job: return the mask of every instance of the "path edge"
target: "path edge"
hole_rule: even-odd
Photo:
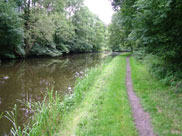
[[[131,107],[134,120],[135,124],[140,136],[155,136],[154,131],[153,133],[153,128],[151,124],[151,119],[149,113],[144,111],[144,110],[141,104],[140,105],[140,100],[136,95],[134,91],[132,82],[131,73],[130,61],[130,57],[129,55],[126,59],[127,64],[126,69],[126,85],[128,97]]]

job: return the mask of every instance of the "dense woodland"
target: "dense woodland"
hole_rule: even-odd
[[[182,83],[180,81],[182,78],[182,16],[182,0],[112,0],[112,6],[116,12],[112,19],[112,23],[109,27],[110,33],[110,45],[113,50],[119,50],[125,48],[130,48],[135,50],[135,53],[138,58],[146,60],[150,63],[151,71],[160,78],[167,83],[173,84],[180,88],[182,87]]]
[[[29,56],[59,56],[64,53],[75,52],[90,52],[99,51],[107,45],[105,38],[107,33],[106,27],[98,17],[89,11],[89,9],[83,5],[83,0],[42,0],[0,0],[0,58],[23,58]]]

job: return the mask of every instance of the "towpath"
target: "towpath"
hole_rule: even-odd
[[[136,126],[137,129],[140,135],[141,136],[155,136],[153,130],[153,129],[150,123],[150,118],[149,113],[145,112],[142,106],[141,106],[139,98],[137,97],[133,89],[132,81],[131,76],[131,74],[130,61],[128,56],[126,60],[127,61],[126,76],[126,83],[127,91],[129,99],[132,109],[134,119]]]

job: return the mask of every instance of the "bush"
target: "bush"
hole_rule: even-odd
[[[146,64],[149,70],[153,75],[159,79],[164,83],[170,85],[174,87],[174,90],[177,90],[177,92],[182,92],[181,82],[182,72],[180,71],[174,71],[169,69],[167,64],[166,64],[164,60],[157,56],[152,54],[146,54],[142,52],[144,51],[140,50],[139,51],[135,51],[133,55],[135,56],[135,58]]]

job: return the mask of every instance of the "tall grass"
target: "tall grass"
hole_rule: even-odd
[[[28,123],[23,126],[23,128],[19,127],[17,123],[17,108],[16,104],[15,106],[11,112],[6,112],[6,113],[5,117],[12,122],[13,126],[11,130],[11,134],[14,136],[49,136],[53,135],[58,131],[63,115],[70,111],[71,110],[75,107],[75,105],[79,104],[82,99],[83,99],[85,95],[87,90],[91,87],[95,80],[100,74],[104,66],[105,65],[110,62],[111,58],[109,58],[102,63],[104,64],[99,65],[95,68],[90,69],[88,70],[83,78],[78,78],[75,84],[74,90],[73,94],[69,95],[66,95],[62,101],[61,97],[58,92],[54,92],[53,90],[47,92],[49,93],[45,96],[45,97],[42,102],[40,102],[26,103],[26,105],[33,113],[33,114],[29,119]]]
[[[61,118],[60,114],[62,107],[61,101],[60,97],[61,98],[57,92],[53,93],[53,91],[49,91],[47,95],[42,102],[39,102],[27,103],[27,107],[32,109],[29,109],[34,112],[33,116],[30,117],[28,124],[24,125],[24,128],[21,128],[17,123],[17,106],[14,107],[13,111],[7,113],[5,116],[7,118],[12,122],[13,126],[12,130],[11,128],[11,133],[15,136],[33,136],[48,135],[52,135],[56,130],[56,125],[59,124],[59,119]]]

